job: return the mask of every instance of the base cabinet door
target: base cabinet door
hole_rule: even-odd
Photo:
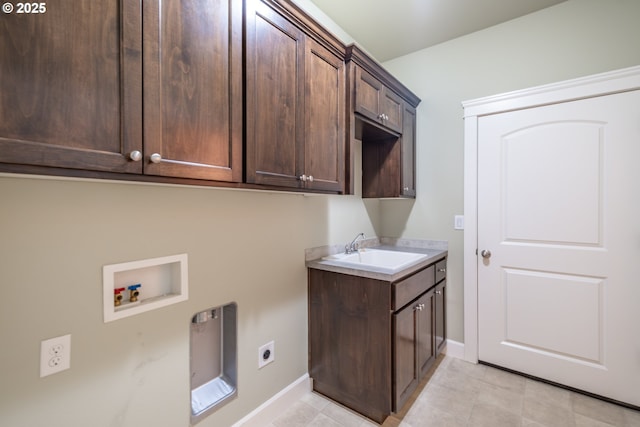
[[[129,153],[142,150],[141,125],[142,103],[141,70],[141,9],[138,3],[130,0],[73,0],[64,2],[38,3],[47,7],[45,12],[30,16],[14,13],[2,14],[0,31],[0,163],[115,172],[141,173],[143,163],[131,161]]]
[[[435,267],[435,275],[436,286],[434,292],[434,301],[435,341],[435,345],[436,355],[442,351],[446,345],[446,282],[447,260],[445,259],[438,262]]]
[[[418,385],[418,366],[416,346],[416,335],[418,323],[418,303],[410,305],[394,314],[394,359],[395,363],[394,368],[394,399],[393,410],[398,411]]]
[[[432,289],[420,298],[419,302],[421,308],[418,315],[418,323],[416,343],[417,359],[418,366],[417,370],[420,379],[424,376],[435,360],[436,354],[434,335],[435,295],[434,291]]]
[[[431,366],[435,359],[435,351],[433,327],[434,303],[434,292],[432,290],[425,293],[419,298],[394,314],[394,411],[399,412],[418,385],[422,377]]]
[[[439,354],[444,348],[446,344],[446,281],[443,281],[435,287],[435,346],[436,354]]]

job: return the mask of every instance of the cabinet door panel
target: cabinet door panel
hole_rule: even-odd
[[[433,330],[435,301],[433,289],[421,297],[419,301],[423,308],[420,312],[418,325],[416,342],[417,348],[417,358],[419,377],[421,378],[431,366],[435,359],[436,351]]]
[[[383,95],[381,102],[381,112],[386,115],[383,121],[384,126],[398,132],[402,132],[403,124],[402,112],[403,108],[403,103],[402,99],[388,88],[384,88]]]
[[[344,175],[345,114],[346,108],[344,97],[345,91],[345,78],[344,61],[337,57],[314,41],[309,40],[306,53],[305,80],[305,150],[304,155],[305,161],[304,174],[313,176],[313,181],[307,183],[307,188],[336,191],[343,191]]]
[[[111,0],[97,2],[93,0],[73,0],[48,5],[46,13],[30,16],[15,13],[3,14],[0,29],[0,149],[0,162],[119,172],[140,172],[141,164],[130,161],[126,155],[133,150],[142,150],[140,131],[141,98],[140,7],[135,2]]]
[[[416,109],[408,105],[404,107],[403,122],[403,130],[401,140],[401,195],[405,197],[416,197],[415,179],[416,157],[415,151],[416,147]]]
[[[299,187],[303,184],[298,178],[303,168],[301,152],[303,139],[304,107],[304,34],[296,27],[274,11],[258,0],[247,1],[246,79],[246,91],[247,167],[246,176],[247,182],[295,187]]]
[[[355,74],[355,112],[359,113],[375,121],[380,121],[378,116],[381,112],[381,106],[380,104],[382,96],[383,86],[381,82],[359,67],[356,67]]]
[[[443,281],[442,283],[436,286],[435,293],[435,348],[438,355],[444,348],[446,344],[446,281]]]
[[[231,0],[150,0],[145,3],[145,64],[144,68],[145,94],[145,174],[231,181],[242,181],[242,118],[241,39],[242,11],[239,2]],[[159,153],[163,160],[159,163],[148,163],[149,155]]]
[[[393,411],[398,412],[402,407],[417,385],[418,378],[416,354],[416,334],[418,318],[417,303],[410,305],[404,309],[397,312],[393,315],[394,323],[394,360],[395,364],[394,369],[394,402]]]
[[[308,269],[309,325],[309,374],[313,379],[313,386],[315,390],[381,423],[391,411],[392,399],[391,343],[392,331],[389,284],[381,281],[319,270]]]

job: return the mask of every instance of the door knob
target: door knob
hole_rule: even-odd
[[[481,256],[486,259],[490,258],[492,254],[491,255],[491,251],[487,250],[482,250],[481,252]]]

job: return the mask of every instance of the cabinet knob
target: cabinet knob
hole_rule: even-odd
[[[309,182],[313,182],[314,181],[314,177],[310,175],[307,177],[307,178]]]
[[[150,157],[150,161],[153,163],[157,163],[155,164],[162,162],[162,156],[158,153],[153,153]]]
[[[129,154],[129,158],[133,161],[140,161],[142,158],[142,153],[136,149]]]
[[[446,268],[440,268],[439,267],[438,272],[446,273]]]
[[[437,295],[441,295],[442,293],[442,291],[440,290],[436,290],[435,293]]]
[[[376,117],[380,120],[388,120],[388,116],[386,116],[383,112]]]
[[[403,191],[408,192],[409,191],[409,187],[405,187],[404,186]]]
[[[304,174],[300,176],[299,179],[301,181],[306,182],[308,179],[308,177]]]

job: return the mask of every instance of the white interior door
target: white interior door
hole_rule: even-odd
[[[478,355],[481,360],[634,405],[640,406],[640,228],[640,90],[479,117],[478,122],[478,289]]]

